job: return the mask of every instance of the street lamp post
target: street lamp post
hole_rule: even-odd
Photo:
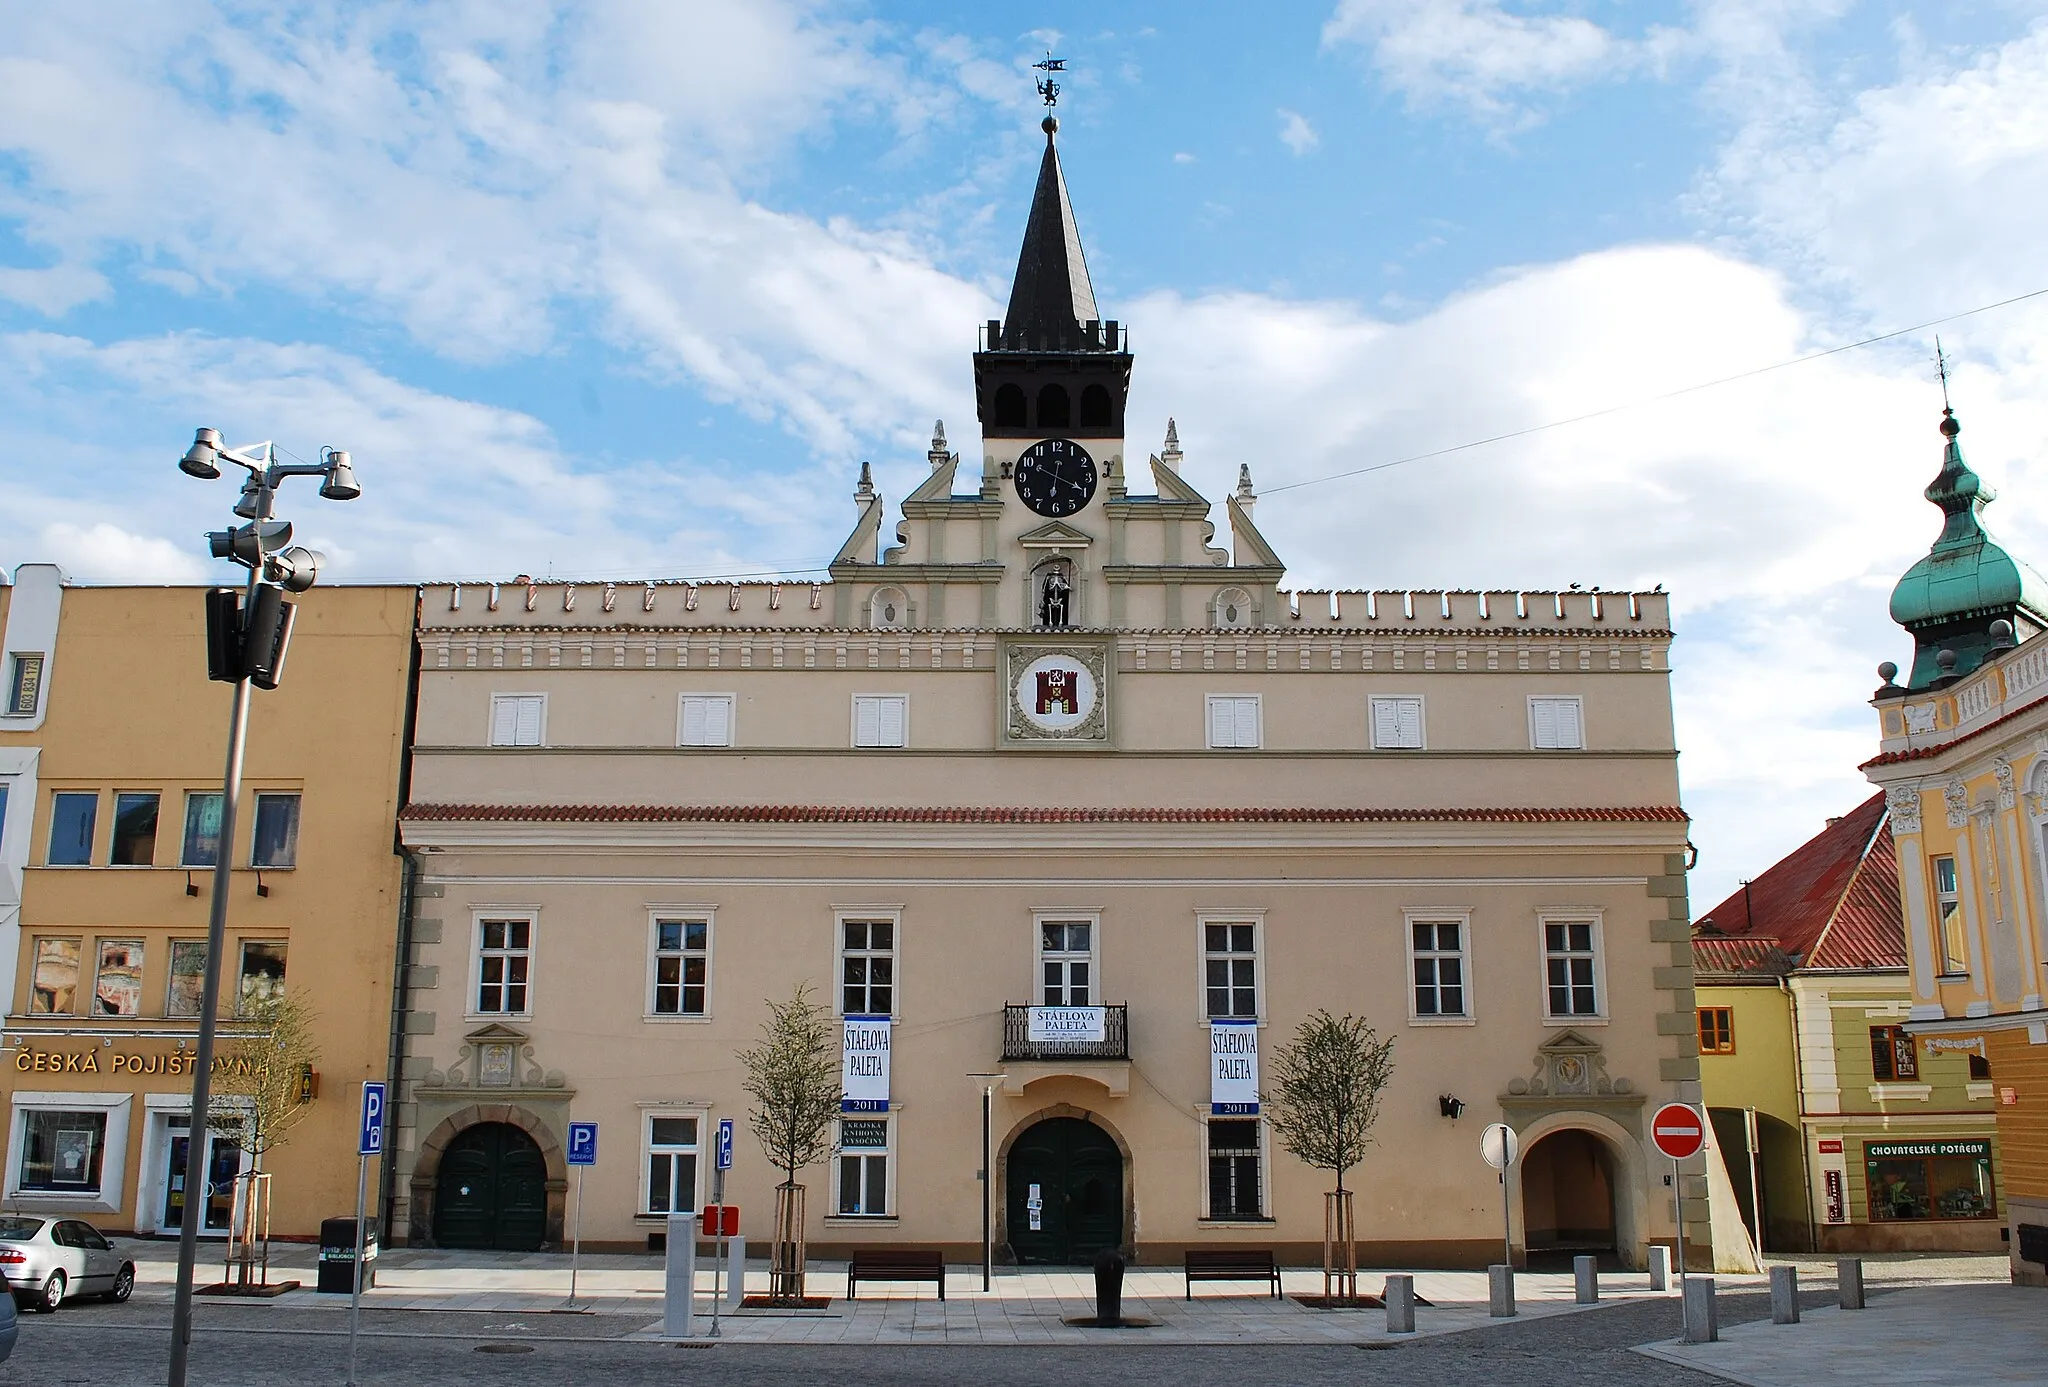
[[[982,1166],[980,1171],[982,1251],[982,1291],[992,1290],[993,1244],[992,1206],[993,1202],[992,1100],[994,1088],[1008,1076],[1002,1073],[975,1073],[967,1075],[982,1086],[981,1116],[982,1120]]]
[[[249,473],[233,511],[248,523],[207,535],[213,556],[234,561],[249,570],[242,593],[218,589],[207,594],[209,678],[234,684],[213,877],[187,1146],[169,1375],[169,1387],[186,1387],[198,1234],[205,1207],[206,1141],[225,928],[251,687],[275,688],[279,680],[291,623],[291,604],[282,601],[283,592],[301,593],[313,586],[324,559],[318,552],[290,545],[292,526],[272,517],[276,488],[289,476],[321,476],[320,496],[344,502],[360,495],[347,452],[326,448],[318,464],[279,464],[271,442],[226,448],[217,430],[202,428],[178,465],[183,473],[204,481],[219,478],[221,459],[243,467]]]

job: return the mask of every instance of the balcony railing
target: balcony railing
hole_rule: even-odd
[[[1102,1040],[1087,1040],[1031,1040],[1030,1017],[1034,1006],[1006,1004],[1004,1010],[1002,1061],[1129,1061],[1127,1005],[1104,1006]],[[1054,1008],[1059,1011],[1071,1012],[1074,1008]]]

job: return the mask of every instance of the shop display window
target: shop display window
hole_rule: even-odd
[[[100,1189],[102,1164],[108,1114],[103,1111],[73,1111],[50,1109],[27,1109],[22,1111],[23,1133],[17,1188],[23,1191],[96,1195]]]
[[[1866,1143],[1866,1172],[1871,1218],[1876,1222],[1984,1218],[1996,1216],[1989,1141],[1931,1141]]]

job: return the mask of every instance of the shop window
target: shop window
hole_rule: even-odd
[[[60,792],[53,795],[50,836],[46,861],[50,866],[78,866],[91,864],[99,795],[95,792]]]
[[[651,1115],[646,1118],[646,1212],[658,1215],[694,1211],[697,1207],[697,1179],[700,1120],[697,1116]]]
[[[113,827],[110,861],[114,866],[152,866],[154,860],[161,796],[151,792],[124,792],[116,794],[116,809]]]
[[[95,978],[93,1013],[99,1016],[134,1016],[140,1013],[141,989],[144,958],[144,943],[138,940],[100,940],[98,946],[98,957]]]
[[[251,866],[264,869],[287,869],[295,866],[300,817],[300,796],[295,793],[263,793],[256,796],[255,821],[251,847]]]
[[[1248,922],[1205,922],[1203,926],[1206,1004],[1208,1016],[1213,1019],[1257,1017],[1257,926]]]
[[[1700,1053],[1725,1055],[1735,1053],[1732,1025],[1732,1007],[1700,1007],[1697,1011]]]
[[[531,948],[532,921],[528,919],[487,919],[479,921],[477,972],[477,1014],[523,1015],[527,1013]]]
[[[539,694],[498,694],[491,698],[490,746],[499,747],[537,747],[543,744],[545,721],[546,697]]]
[[[223,800],[220,792],[193,792],[186,795],[185,815],[181,866],[196,868],[212,868],[218,863],[222,807]]]
[[[1419,1020],[1467,1017],[1466,978],[1467,961],[1465,921],[1416,919],[1409,922],[1413,991],[1413,1016]]]
[[[651,1013],[658,1016],[702,1017],[706,1015],[711,921],[707,920],[656,919],[653,923],[654,968]]]
[[[1092,1005],[1094,979],[1093,922],[1084,920],[1040,920],[1039,956],[1041,975],[1040,1003],[1049,1007]]]
[[[1966,929],[1960,904],[1956,866],[1953,857],[1939,856],[1931,860],[1939,938],[1943,954],[1942,974],[1954,976],[1967,975],[1969,967]]]
[[[888,920],[843,920],[841,924],[842,1013],[847,1016],[891,1016],[894,1010],[894,944],[895,922]]]
[[[1597,1017],[1600,1013],[1597,923],[1591,920],[1543,921],[1545,959],[1547,1016],[1552,1019]]]
[[[684,694],[679,696],[678,745],[688,747],[729,747],[733,745],[733,724],[734,696],[730,694]]]
[[[1532,696],[1529,700],[1529,709],[1532,749],[1542,750],[1561,749],[1583,749],[1582,701],[1576,696]]]
[[[80,969],[82,940],[75,938],[37,938],[35,942],[30,1008],[31,1014],[69,1015],[75,1013]]]
[[[276,941],[245,941],[241,944],[236,999],[237,1015],[253,1014],[284,996],[287,945]]]
[[[891,1212],[888,1200],[888,1120],[881,1118],[847,1119],[840,1121],[837,1210],[840,1216],[886,1216]]]
[[[1880,1081],[1913,1080],[1918,1078],[1916,1041],[1900,1026],[1879,1026],[1868,1029],[1874,1077]]]
[[[1208,1162],[1208,1216],[1212,1219],[1254,1219],[1262,1217],[1260,1122],[1255,1119],[1212,1119],[1207,1122]]]
[[[1870,1215],[1873,1221],[1992,1218],[1996,1212],[1989,1141],[1926,1140],[1865,1143]]]
[[[16,1184],[17,1190],[88,1196],[100,1194],[108,1115],[105,1111],[78,1111],[51,1109],[24,1109],[21,1113],[23,1132]]]
[[[1424,745],[1423,718],[1423,699],[1418,696],[1383,696],[1370,698],[1372,745],[1375,749],[1422,749]]]
[[[201,1015],[207,952],[207,946],[204,940],[175,940],[170,943],[169,976],[166,999],[166,1015],[170,1017],[196,1017]]]

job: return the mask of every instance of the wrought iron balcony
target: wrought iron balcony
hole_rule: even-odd
[[[1002,1061],[1129,1061],[1127,1005],[1102,1006],[1102,1038],[1098,1040],[1054,1039],[1032,1040],[1031,1014],[1035,1009],[1071,1013],[1079,1008],[1038,1008],[1028,1005],[1006,1004],[1004,1010]]]

